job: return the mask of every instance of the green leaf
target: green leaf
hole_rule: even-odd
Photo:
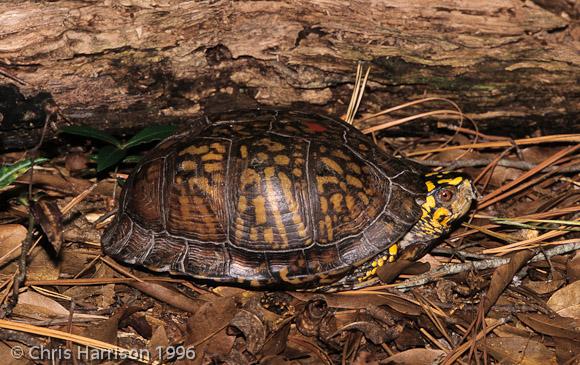
[[[122,162],[125,163],[129,163],[134,164],[139,162],[143,157],[144,156],[134,155],[129,155],[124,158]]]
[[[169,125],[159,125],[147,127],[142,130],[135,135],[127,142],[120,148],[127,149],[135,146],[140,144],[147,143],[152,141],[164,139],[174,133],[176,127]]]
[[[47,158],[37,158],[35,159],[28,159],[17,162],[11,165],[2,166],[0,169],[0,188],[7,186],[16,180],[20,176],[28,171],[32,165],[38,165],[47,161]]]
[[[103,146],[99,151],[97,157],[97,172],[101,172],[118,163],[125,157],[126,151],[118,148],[114,146]]]
[[[61,129],[61,132],[64,133],[82,136],[90,138],[99,140],[110,144],[115,146],[119,149],[123,149],[122,148],[121,142],[117,139],[109,134],[94,128],[86,126],[69,126]]]

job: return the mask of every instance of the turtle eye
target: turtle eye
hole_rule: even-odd
[[[442,188],[438,193],[438,200],[440,200],[442,202],[448,202],[452,200],[454,196],[454,192],[449,188]]]

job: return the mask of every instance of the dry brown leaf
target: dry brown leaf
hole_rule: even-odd
[[[1,272],[7,274],[11,274],[17,271],[17,262],[13,261],[20,256],[20,248],[16,249],[26,237],[27,233],[27,229],[21,225],[15,224],[0,225],[0,257],[7,255],[3,261],[0,262]],[[48,280],[57,279],[59,275],[59,270],[56,261],[50,257],[43,247],[37,246],[29,255],[27,271],[27,278],[30,280]],[[13,249],[14,251],[8,255]]]
[[[573,257],[569,260],[568,261],[566,265],[567,267],[567,275],[569,278],[570,282],[574,282],[575,281],[580,280],[580,251],[576,251],[576,252]]]
[[[356,309],[366,309],[371,304],[377,306],[385,305],[393,309],[398,312],[406,315],[417,316],[422,313],[421,307],[409,300],[401,296],[386,292],[380,295],[372,294],[355,293],[345,294],[338,293],[332,294],[325,294],[323,295],[329,307],[333,308]],[[289,292],[289,294],[298,299],[305,301],[309,301],[314,294],[310,293],[294,292]]]
[[[237,312],[229,324],[230,328],[234,328],[244,337],[246,350],[255,356],[260,351],[266,340],[266,332],[267,328],[260,318],[255,314],[243,309]]]
[[[339,329],[333,334],[329,337],[333,337],[345,331],[358,331],[362,332],[364,336],[374,344],[379,345],[384,343],[389,340],[392,340],[399,333],[395,333],[374,322],[368,321],[359,321],[355,322],[352,322],[346,325]]]
[[[528,329],[521,328],[513,326],[509,324],[503,324],[494,328],[493,333],[499,337],[517,337],[530,338],[535,335],[533,332]],[[498,322],[498,319],[489,318],[485,319],[487,326],[492,326]]]
[[[367,351],[360,351],[356,354],[356,358],[352,361],[351,365],[379,365],[379,363],[376,359],[374,353]]]
[[[260,354],[261,356],[265,357],[269,357],[278,355],[285,351],[287,345],[288,337],[291,329],[291,325],[292,324],[288,323],[271,336],[265,343]]]
[[[24,226],[17,224],[7,224],[3,225],[0,225],[0,258],[6,255],[16,247],[20,245],[23,242],[27,235],[27,230]],[[21,249],[17,249],[3,260],[0,263],[2,266],[4,263],[14,259],[19,256],[20,250]]]
[[[27,273],[27,280],[55,280],[59,278],[60,272],[59,261],[54,259],[45,249],[44,247],[38,246],[29,254]]]
[[[38,320],[57,319],[67,319],[70,314],[69,310],[54,300],[41,294],[40,294],[30,290],[20,294],[18,302],[13,312],[17,315],[29,318],[33,318]],[[96,315],[74,313],[72,318],[81,319],[107,319],[107,317]]]
[[[24,354],[29,352],[30,348],[19,343],[10,341],[6,343],[4,341],[0,341],[0,359],[2,359],[2,365],[31,365],[35,362],[24,357],[19,359],[17,354],[15,358],[15,356],[18,352],[15,353],[13,349],[16,348],[22,349]]]
[[[547,316],[539,313],[535,313],[525,314],[521,313],[516,315],[525,325],[542,334],[566,338],[580,342],[580,333],[578,323],[576,325],[568,318],[556,316],[553,319]]]
[[[485,344],[488,352],[498,361],[506,365],[510,364],[525,365],[557,365],[556,357],[554,352],[550,351],[547,347],[540,343],[526,338],[516,337],[509,337],[505,338],[487,338]]]
[[[580,320],[580,280],[569,284],[556,292],[551,296],[547,303],[549,307],[563,317],[569,317]]]
[[[526,288],[527,288],[539,295],[542,295],[554,292],[563,285],[564,285],[566,281],[562,274],[558,271],[554,271],[554,277],[550,280],[537,280],[539,281],[526,280],[524,283]]]
[[[416,349],[412,349],[401,352],[389,357],[386,359],[381,361],[380,364],[391,365],[432,365],[439,364],[445,355],[445,352],[441,350],[429,349],[424,349],[418,348]]]
[[[580,344],[576,341],[573,341],[565,338],[553,337],[553,340],[555,344],[557,360],[559,364],[575,364],[571,361],[575,356],[578,360],[579,353],[578,349]]]
[[[201,304],[199,300],[192,299],[181,293],[173,289],[157,283],[149,282],[130,282],[129,285],[154,298],[187,312],[194,313],[199,309]]]
[[[535,254],[531,251],[526,251],[528,250],[518,252],[512,255],[509,263],[501,266],[496,269],[492,276],[489,287],[484,300],[484,312],[486,313],[496,302],[499,297],[512,280],[514,276],[528,261]]]
[[[37,224],[41,227],[52,246],[56,254],[58,255],[63,241],[63,225],[62,220],[63,218],[62,213],[54,200],[41,199],[30,206],[30,210]]]
[[[156,358],[160,355],[164,355],[162,349],[168,349],[170,343],[164,326],[158,326],[154,331],[148,345],[148,348],[151,354]],[[162,359],[157,359],[160,360]]]
[[[198,354],[202,353],[207,354],[228,354],[236,337],[227,335],[226,329],[230,322],[234,317],[238,309],[238,302],[245,291],[235,290],[225,290],[220,290],[221,294],[225,293],[234,295],[221,297],[211,294],[202,295],[199,299],[207,300],[191,317],[187,323],[187,331],[188,335],[185,346],[194,346]],[[194,364],[201,363],[203,355],[195,359]]]

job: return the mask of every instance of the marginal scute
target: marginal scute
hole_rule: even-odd
[[[159,158],[145,163],[134,175],[132,182],[132,192],[127,198],[127,211],[131,213],[132,218],[136,220],[141,224],[157,231],[161,231],[163,222],[161,214],[161,182],[163,178],[163,170],[164,159]]]

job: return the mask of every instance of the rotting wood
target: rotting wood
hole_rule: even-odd
[[[531,2],[481,1],[382,1],[378,2],[326,1],[158,1],[144,0],[91,2],[65,0],[53,2],[6,2],[0,4],[0,84],[13,83],[26,97],[48,92],[60,108],[60,114],[73,124],[88,124],[98,128],[113,130],[138,127],[155,122],[181,123],[201,113],[256,105],[308,107],[339,115],[346,112],[357,62],[368,62],[372,68],[361,109],[362,113],[373,112],[428,95],[454,99],[483,128],[493,128],[497,134],[513,134],[517,126],[523,134],[539,126],[546,131],[577,129],[579,87],[577,81],[580,62],[577,31],[572,13],[552,12]],[[16,125],[1,132],[7,137],[17,128],[38,129],[28,125]],[[361,128],[379,122],[371,120]],[[418,130],[415,125],[403,129]]]

